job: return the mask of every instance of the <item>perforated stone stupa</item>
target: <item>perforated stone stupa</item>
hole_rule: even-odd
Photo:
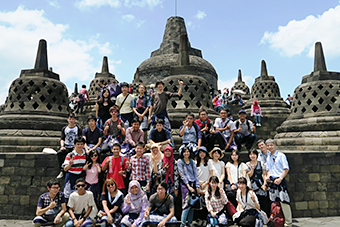
[[[281,98],[280,91],[279,87],[275,80],[274,76],[269,76],[267,71],[266,62],[262,59],[261,66],[261,75],[255,79],[255,82],[252,87],[251,96],[250,100],[246,104],[245,108],[249,116],[251,111],[251,106],[254,100],[257,100],[259,105],[261,106],[261,110],[263,115],[262,122],[262,127],[258,127],[256,132],[260,138],[273,138],[276,133],[275,129],[282,124],[283,121],[287,118],[290,113],[289,105]]]
[[[289,150],[322,151],[340,151],[340,103],[339,99],[340,91],[340,73],[327,71],[321,43],[317,42],[315,45],[315,52],[314,71],[310,74],[303,77],[301,85],[296,88],[294,92],[293,101],[292,112],[285,122],[283,122],[281,126],[277,128],[278,133],[275,137],[281,150]]]
[[[246,84],[242,79],[242,75],[241,70],[240,68],[238,71],[238,79],[235,83],[233,87],[231,89],[231,94],[233,94],[233,91],[236,90],[240,90],[244,92],[246,94],[242,95],[241,95],[243,100],[248,100],[250,97],[250,90],[248,86]]]
[[[179,47],[181,35],[187,35],[184,19],[180,17],[170,17],[167,22],[162,42],[159,49],[151,53],[151,57],[140,64],[137,69],[135,74],[133,83],[136,84],[142,83],[148,85],[154,83],[171,75],[170,67],[179,65],[178,59],[180,54]],[[196,75],[206,80],[210,84],[217,88],[217,74],[213,66],[207,61],[203,59],[201,50],[196,49],[191,47],[190,42],[188,42],[188,62],[190,62],[190,69],[187,73]]]
[[[34,69],[22,70],[19,78],[15,79],[10,86],[8,95],[4,109],[0,116],[0,152],[37,151],[41,152],[44,147],[50,147],[57,148],[59,144],[60,132],[61,128],[68,122],[66,120],[68,112],[68,92],[65,85],[59,79],[59,75],[48,70],[47,51],[47,45],[45,40],[40,40]]]

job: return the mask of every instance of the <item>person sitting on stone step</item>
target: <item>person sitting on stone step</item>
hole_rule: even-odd
[[[50,224],[56,227],[60,227],[64,225],[69,219],[69,214],[65,211],[67,211],[65,199],[63,192],[60,192],[60,184],[57,179],[52,179],[47,182],[47,186],[48,192],[45,193],[39,196],[38,205],[37,204],[36,214],[37,216],[33,219],[33,223],[35,227],[40,227],[41,225],[45,225]]]
[[[182,137],[182,145],[179,149],[179,154],[183,148],[184,147],[188,147],[196,156],[197,151],[201,145],[202,141],[202,135],[200,127],[194,122],[194,114],[192,113],[187,113],[185,121],[184,119],[183,124],[179,129],[179,136]]]
[[[68,123],[68,125],[62,128],[61,132],[60,149],[57,153],[58,160],[61,171],[57,177],[58,180],[64,176],[62,165],[64,162],[66,155],[71,152],[74,148],[74,142],[75,138],[82,135],[82,130],[80,126],[76,125],[76,118],[74,113],[70,113],[67,119]]]
[[[237,148],[240,152],[241,150],[242,143],[245,143],[246,149],[249,151],[252,147],[257,138],[257,134],[254,134],[255,130],[255,127],[251,121],[246,119],[247,115],[246,111],[242,109],[239,112],[239,119],[234,122],[235,126],[236,129],[234,130],[235,134],[235,140],[237,147]]]
[[[156,128],[151,129],[149,137],[149,142],[146,147],[152,148],[151,147],[151,145],[155,143],[161,146],[165,146],[164,147],[169,145],[172,146],[171,141],[171,136],[170,132],[166,129],[164,127],[164,121],[161,119],[157,119],[156,124]]]

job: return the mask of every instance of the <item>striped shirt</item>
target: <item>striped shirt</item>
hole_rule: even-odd
[[[81,155],[76,152],[74,149],[72,152],[68,153],[63,164],[63,166],[65,166],[69,164],[71,157],[73,158],[73,164],[68,171],[70,173],[76,174],[78,175],[82,173],[83,167],[86,163],[86,154],[84,150],[83,149],[83,153]]]

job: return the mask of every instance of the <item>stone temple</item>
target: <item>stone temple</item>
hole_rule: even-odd
[[[170,17],[167,21],[162,43],[161,42],[160,48],[152,52],[150,58],[142,62],[137,69],[134,78],[134,83],[142,83],[146,85],[155,84],[158,80],[162,80],[171,75],[171,66],[175,66],[179,64],[178,59],[179,59],[180,35],[187,35],[184,19],[176,16],[177,17]],[[188,58],[186,61],[190,62],[190,69],[187,73],[193,74],[205,79],[210,86],[211,83],[216,90],[217,87],[217,74],[213,66],[207,61],[203,59],[201,50],[196,49],[191,47],[190,42],[188,42]]]
[[[261,106],[261,110],[263,115],[262,121],[262,127],[257,127],[256,135],[257,133],[260,138],[268,139],[266,138],[273,138],[276,133],[275,128],[281,125],[282,122],[289,116],[290,110],[288,104],[281,99],[280,91],[279,87],[275,80],[274,76],[268,76],[268,70],[267,72],[266,62],[262,59],[261,66],[261,75],[255,79],[255,82],[252,87],[251,96],[244,108],[249,116],[251,111],[251,106],[254,100],[257,100],[259,105]]]
[[[63,126],[67,124],[66,120],[68,113],[68,92],[66,87],[59,79],[59,75],[53,72],[48,70],[47,49],[47,44],[45,40],[40,40],[34,69],[22,70],[19,78],[15,79],[10,86],[8,96],[4,106],[4,109],[0,116],[0,152],[14,152],[23,151],[28,152],[32,151],[41,152],[43,148],[47,147],[58,148],[60,137],[60,131]]]
[[[135,77],[134,84],[142,83],[146,84],[154,83],[159,80],[163,81],[165,85],[165,91],[178,92],[179,87],[178,80],[182,80],[184,83],[181,99],[175,98],[169,100],[167,108],[172,128],[172,132],[176,145],[181,143],[181,139],[177,136],[178,130],[186,116],[186,113],[193,112],[197,118],[199,107],[204,107],[208,112],[211,118],[217,117],[217,113],[213,109],[213,105],[209,93],[209,84],[213,84],[215,88],[217,85],[217,75],[215,70],[211,64],[202,58],[202,54],[200,50],[191,48],[188,38],[185,26],[184,19],[180,17],[170,17],[167,22],[162,43],[160,48],[152,53],[150,58],[141,63],[136,72]]]
[[[244,92],[245,94],[241,96],[243,100],[249,100],[250,96],[250,90],[248,86],[246,84],[242,79],[242,75],[241,70],[240,68],[238,71],[238,79],[235,83],[233,87],[232,87],[230,91],[231,95],[234,95],[233,91],[236,90],[240,90]]]
[[[315,45],[315,50],[314,71],[310,74],[303,77],[301,85],[294,90],[292,111],[287,120],[283,122],[281,126],[276,129],[278,133],[275,137],[281,149],[288,150],[323,151],[340,151],[340,103],[339,99],[340,91],[340,73],[327,71],[321,43],[317,42]]]

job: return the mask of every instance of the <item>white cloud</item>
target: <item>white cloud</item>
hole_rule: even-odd
[[[276,32],[272,32],[266,31],[263,36],[261,42],[263,44],[267,43],[274,49],[278,50],[283,55],[291,57],[291,56],[298,55],[304,52],[307,52],[309,56],[313,56],[314,43],[318,41],[322,42],[325,53],[329,56],[340,56],[340,29],[339,31],[340,23],[340,4],[334,8],[332,8],[320,15],[316,16],[311,15],[300,21],[292,20],[285,26],[279,26],[278,31]]]
[[[103,6],[109,6],[114,8],[118,8],[119,7],[123,4],[127,7],[136,7],[134,6],[141,7],[147,7],[145,6],[152,8],[162,4],[164,0],[80,0],[75,3],[75,6],[82,10],[91,8],[92,7],[99,8]]]
[[[137,23],[137,28],[140,28],[145,22],[145,20],[139,20]]]
[[[198,10],[197,14],[194,16],[198,19],[204,19],[206,16],[205,12],[203,11]]]
[[[1,73],[8,76],[1,78],[1,84],[5,84],[9,83],[19,76],[20,69],[33,68],[37,50],[38,42],[41,38],[47,40],[48,58],[49,66],[53,67],[53,71],[59,74],[61,82],[66,82],[71,80],[82,82],[91,80],[96,72],[100,71],[101,66],[91,57],[96,54],[103,55],[107,55],[111,54],[110,46],[112,47],[109,42],[103,43],[98,42],[99,35],[98,34],[87,40],[73,40],[69,38],[64,38],[67,36],[66,32],[69,26],[62,24],[55,24],[46,18],[43,10],[27,10],[23,6],[19,6],[16,11],[8,12],[0,12],[0,62],[2,62]],[[0,103],[2,103],[8,91],[8,86],[4,87],[0,87]],[[121,63],[111,61],[109,69],[114,70],[114,65]]]
[[[185,24],[189,27],[192,26],[192,22],[190,21],[189,21]]]
[[[82,10],[85,9],[91,8],[92,7],[99,8],[107,5],[114,8],[117,8],[121,6],[121,2],[118,0],[80,0],[82,1],[77,1],[75,4],[75,6]]]
[[[218,81],[218,89],[223,90],[221,89],[228,88],[229,88],[229,92],[233,86],[234,86],[236,81],[237,81],[237,77],[236,77],[234,78],[233,78],[229,80],[224,81],[220,79]],[[252,84],[254,80],[251,76],[246,76],[242,77],[242,79],[251,90],[251,88]]]
[[[58,1],[56,0],[50,0],[48,1],[49,5],[50,5],[56,8],[60,8],[60,5]]]
[[[126,14],[128,15],[124,15],[123,14],[122,19],[128,22],[132,22],[130,21],[134,20],[135,16],[131,14]]]
[[[162,5],[162,2],[165,0],[124,0],[124,2],[125,6],[130,7],[136,6],[140,7],[144,7],[147,6],[151,8],[152,8],[158,5]]]

